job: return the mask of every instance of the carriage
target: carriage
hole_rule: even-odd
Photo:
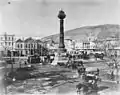
[[[32,63],[40,63],[41,61],[40,56],[38,55],[30,55],[32,56],[28,56],[28,61],[27,59],[28,63],[34,64]]]
[[[77,69],[79,76],[86,73],[86,68],[83,66],[79,67]]]
[[[70,60],[72,61],[68,61],[66,65],[66,67],[74,69],[78,69],[78,67],[83,67],[83,62],[78,60]]]
[[[98,89],[98,84],[97,86],[98,81],[102,81],[101,80],[97,75],[93,74],[85,74],[83,77],[83,83],[79,83],[76,87],[78,93],[82,92],[81,91],[85,92],[94,91]]]

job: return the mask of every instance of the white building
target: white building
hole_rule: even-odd
[[[69,39],[65,39],[64,41],[65,45],[65,49],[66,48],[68,52],[73,50],[75,47],[75,42],[73,40]]]
[[[75,49],[90,49],[92,47],[90,46],[91,44],[89,41],[85,40],[81,41],[77,40],[76,42],[75,40]]]
[[[34,55],[35,53],[39,54],[43,53],[43,42],[39,41],[41,40],[36,40],[30,37],[24,40],[18,39],[16,42],[16,51],[20,52],[19,53],[19,56],[24,56],[27,55],[25,56],[30,55]]]
[[[8,50],[14,50],[15,48],[15,35],[10,35],[5,33],[4,35],[0,35],[0,46],[7,49]]]

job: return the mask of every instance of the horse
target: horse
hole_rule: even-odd
[[[79,83],[80,84],[76,85],[77,93],[80,94],[81,92],[86,93],[89,91],[89,87],[86,85]]]

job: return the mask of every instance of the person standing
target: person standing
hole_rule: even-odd
[[[112,70],[111,74],[111,78],[113,81],[114,77],[114,72]]]
[[[100,72],[99,68],[97,68],[97,74],[99,77],[99,72]]]

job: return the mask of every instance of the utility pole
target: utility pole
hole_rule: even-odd
[[[7,63],[5,61],[5,72],[4,79],[4,83],[5,95],[7,95],[7,87],[6,83],[7,79],[6,81],[7,77]],[[6,32],[4,36],[5,38],[5,57],[7,57],[7,53],[6,40],[6,36],[7,38]]]
[[[13,43],[14,35],[12,35],[12,49],[10,59],[11,57],[11,70],[13,73],[13,57],[12,59],[13,55]]]

